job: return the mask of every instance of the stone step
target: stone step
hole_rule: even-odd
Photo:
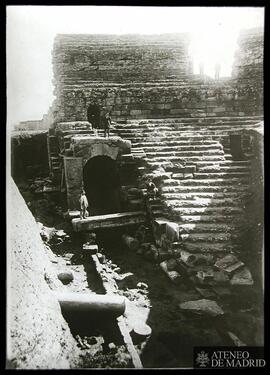
[[[215,243],[203,242],[195,243],[187,241],[184,242],[184,247],[188,252],[195,253],[226,253],[230,252],[234,249],[232,245],[229,243]]]
[[[225,223],[232,224],[239,223],[241,222],[241,218],[237,216],[233,215],[227,215],[229,216],[222,214],[223,215],[219,215],[215,214],[217,215],[181,215],[181,223],[193,223],[191,224],[198,223],[211,223],[212,225],[215,223]]]
[[[223,232],[215,233],[203,232],[205,233],[194,233],[184,234],[180,235],[181,238],[184,244],[188,242],[196,243],[197,242],[211,242],[209,243],[217,242],[221,242],[230,241],[232,236],[230,233]]]
[[[225,160],[225,156],[223,154],[221,155],[208,155],[196,156],[192,156],[188,157],[188,155],[180,157],[176,156],[159,156],[147,157],[146,156],[145,161],[152,161],[154,157],[155,161],[162,161],[169,162],[167,161],[183,163],[184,161],[188,161],[194,163],[194,162],[207,161],[223,161]]]
[[[143,131],[140,129],[127,130],[119,132],[123,138],[149,137],[149,136],[160,138],[160,137],[164,138],[169,136],[178,137],[185,137],[199,135],[203,136],[222,135],[227,135],[233,132],[234,133],[239,132],[240,134],[243,130],[243,127],[237,126],[233,126],[231,127],[210,128],[210,127],[202,129],[203,128],[181,129],[157,129],[153,130],[149,129]]]
[[[245,161],[243,162],[247,164],[242,164],[242,162],[240,161],[227,160],[223,159],[225,160],[211,160],[197,161],[193,162],[188,160],[184,160],[186,161],[185,167],[191,167],[196,166],[198,172],[202,168],[220,166],[230,166],[228,167],[235,166],[248,166],[250,165],[250,161]],[[148,165],[153,167],[157,167],[161,166],[165,168],[171,168],[174,164],[170,161],[162,160],[164,161],[155,161],[155,159],[148,159],[146,161]],[[180,164],[182,164],[181,161]]]
[[[173,150],[169,151],[165,151],[159,150],[152,152],[145,151],[147,157],[151,157],[160,156],[160,157],[165,156],[163,157],[172,156],[208,156],[219,155],[223,156],[224,154],[223,150],[219,149],[198,150],[192,150],[192,148],[189,149],[191,150],[187,150],[183,151],[182,150],[178,151]]]
[[[212,207],[206,206],[208,207],[174,207],[173,210],[174,212],[179,214],[180,215],[192,215],[192,216],[196,215],[200,215],[204,216],[204,215],[208,216],[215,215],[235,215],[242,214],[244,210],[238,207],[227,206],[219,207]]]
[[[232,121],[232,120],[236,121],[240,121],[244,122],[248,121],[255,122],[259,121],[263,119],[263,117],[258,115],[259,116],[222,116],[190,117],[180,117],[182,118],[176,117],[166,118],[162,119],[158,118],[150,118],[138,120],[131,119],[126,121],[127,125],[128,123],[133,124],[141,124],[164,123],[183,122],[188,123],[201,122],[199,123],[208,122],[216,122],[220,123],[221,122]]]
[[[200,167],[200,174],[203,173],[225,173],[227,174],[239,172],[245,173],[249,173],[250,169],[250,167],[248,166],[238,166],[236,165],[226,166],[222,165],[224,166],[220,166],[219,165],[218,170],[216,166],[212,166]]]
[[[226,179],[226,181],[223,180],[225,179],[209,179],[211,178],[205,179],[200,179],[192,178],[190,179],[183,179],[179,180],[173,179],[167,179],[163,181],[164,186],[165,185],[169,185],[190,186],[198,186],[202,187],[207,186],[213,186],[211,185],[219,186],[219,185],[223,186],[225,181],[227,185],[237,185],[241,184],[246,185],[249,183],[249,179],[237,178]]]
[[[165,136],[153,136],[145,137],[142,135],[134,135],[127,137],[124,138],[131,140],[132,144],[141,143],[139,144],[149,141],[158,143],[162,142],[166,142],[166,144],[174,138],[174,134],[170,134]],[[202,135],[198,134],[193,135],[187,134],[181,134],[177,136],[183,141],[188,142],[197,142],[201,141],[204,142],[206,137],[207,138],[209,139],[206,139],[212,143],[213,143],[214,140],[218,141],[220,137],[211,135],[212,136],[207,137],[207,135],[206,134]]]
[[[259,123],[258,119],[243,119],[239,117],[237,118],[233,118],[225,119],[208,117],[202,118],[188,118],[174,119],[170,117],[170,118],[152,120],[152,119],[139,120],[129,121],[124,124],[116,124],[115,127],[117,129],[124,129],[130,127],[143,127],[147,128],[147,127],[170,126],[212,126],[218,126],[234,124],[239,125],[256,125]]]
[[[119,227],[128,225],[132,225],[142,223],[145,221],[145,213],[142,211],[138,211],[134,212],[128,212],[109,214],[104,215],[90,216],[86,219],[82,219],[76,218],[72,219],[72,224],[74,231],[78,232],[79,231],[86,231],[93,230],[98,228],[115,227]]]
[[[209,223],[205,222],[207,223],[183,224],[179,224],[179,229],[180,233],[184,234],[187,233],[220,233],[218,232],[224,233],[228,232],[230,233],[234,230],[233,226],[229,224]]]
[[[162,193],[162,196],[167,200],[190,200],[207,199],[234,199],[240,196],[239,192],[229,192],[225,193],[221,192],[219,193],[205,192],[193,192],[189,193]]]
[[[203,152],[204,151],[208,151],[212,150],[217,151],[223,150],[223,146],[221,144],[217,143],[208,144],[206,145],[202,144],[196,145],[191,144],[179,145],[169,145],[167,146],[158,144],[154,146],[145,146],[140,148],[139,150],[141,150],[146,153],[155,152],[163,152],[184,151],[199,151]],[[136,147],[135,149],[133,144],[133,149],[136,150]]]
[[[211,163],[212,165],[217,164],[221,166],[229,166],[227,167],[236,166],[250,166],[250,161],[248,160],[239,161],[229,160],[225,160],[221,161],[212,161]],[[196,162],[197,167],[198,166],[205,166],[205,161],[200,161]],[[210,165],[210,162],[209,163]]]
[[[231,198],[217,199],[210,199],[212,198],[207,199],[199,198],[200,199],[188,200],[178,200],[168,199],[166,203],[168,206],[177,207],[212,207],[235,206],[239,206],[239,202],[235,199]]]
[[[213,172],[209,173],[195,172],[194,174],[194,178],[202,179],[215,178],[219,179],[220,178],[226,179],[233,178],[247,178],[249,177],[249,173],[243,172],[236,171],[238,172],[228,169],[227,173],[225,172]],[[172,175],[173,178],[177,178],[177,175],[175,174]]]
[[[242,130],[246,128],[255,128],[258,126],[253,123],[245,124],[247,123],[237,123],[233,123],[221,124],[189,124],[191,125],[178,123],[179,124],[168,124],[167,126],[163,125],[139,125],[135,127],[127,126],[121,128],[117,127],[117,131],[124,136],[131,134],[135,132],[142,132],[143,134],[147,134],[155,132],[177,132],[182,131],[180,132],[191,131],[197,132],[203,131],[201,132],[208,131],[229,131]]]
[[[249,185],[242,185],[242,184],[238,186],[230,185],[224,185],[218,186],[214,185],[208,186],[170,186],[162,187],[161,190],[164,193],[176,193],[180,192],[185,193],[196,192],[194,193],[205,192],[209,192],[213,193],[215,192],[219,192],[223,193],[224,191],[227,192],[238,192],[238,193],[246,191],[249,189]]]
[[[220,146],[220,142],[206,139],[201,140],[192,142],[191,141],[180,139],[182,140],[169,140],[162,146],[166,146],[170,147],[175,146],[189,146],[187,145],[196,146],[203,146],[207,147],[218,145],[216,146]],[[132,143],[132,147],[136,148],[143,147],[141,148],[160,146],[160,142],[158,141],[153,140],[149,141],[150,140],[146,140],[143,142]]]

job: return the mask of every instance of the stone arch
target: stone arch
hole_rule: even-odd
[[[104,155],[97,155],[88,159],[83,168],[83,184],[89,203],[89,214],[94,215],[114,213],[120,211],[120,178],[118,165],[115,159],[103,154]]]

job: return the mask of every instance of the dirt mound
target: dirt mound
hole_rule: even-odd
[[[79,350],[67,324],[63,317],[58,303],[44,278],[45,274],[54,279],[54,284],[60,287],[60,283],[51,264],[40,236],[37,224],[12,179],[9,184],[9,190],[7,194],[8,219],[7,234],[8,253],[7,257],[8,299],[7,322],[8,327],[7,334],[7,367],[26,369],[44,369],[76,367]]]

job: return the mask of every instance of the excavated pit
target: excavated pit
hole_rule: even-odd
[[[109,264],[113,264],[118,274],[132,273],[132,276],[117,281],[119,295],[124,296],[130,301],[135,301],[135,305],[129,304],[127,314],[129,321],[144,322],[152,328],[152,335],[146,340],[140,341],[138,345],[134,339],[135,346],[141,356],[142,363],[145,368],[161,368],[192,367],[193,355],[193,346],[234,345],[227,331],[233,331],[246,345],[259,345],[262,339],[260,333],[260,324],[261,320],[259,308],[261,295],[252,293],[246,288],[241,288],[232,295],[223,297],[220,301],[225,314],[216,318],[180,311],[179,303],[200,298],[199,294],[188,282],[176,287],[161,270],[158,264],[143,257],[125,246],[121,238],[123,234],[134,236],[138,226],[129,227],[100,229],[96,231],[96,239],[99,249]],[[79,289],[88,291],[92,293],[104,294],[105,290],[93,263],[83,254],[82,246],[85,241],[85,233],[74,233],[70,224],[64,223],[54,214],[57,229],[64,228],[70,238],[62,243],[49,245],[59,259],[64,259],[72,269],[80,267],[75,271],[78,275],[70,285],[75,284],[74,288],[79,285],[80,276],[82,272],[86,279]],[[75,338],[84,337],[95,342],[96,337],[103,337],[103,355],[110,355],[109,344],[114,343],[117,347],[123,345],[123,339],[114,319],[90,319],[86,316],[70,315],[65,317]],[[47,218],[46,223],[52,223],[53,219],[44,208],[46,204],[39,206],[36,199],[30,205],[38,217]],[[145,284],[147,288],[138,287],[139,283]],[[130,361],[123,366],[133,367]],[[51,206],[48,198],[46,206]],[[239,299],[239,291],[243,296]]]

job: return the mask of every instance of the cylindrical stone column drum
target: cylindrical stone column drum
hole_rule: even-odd
[[[74,313],[78,312],[87,313],[91,313],[95,314],[100,313],[104,314],[105,313],[116,317],[122,315],[125,310],[125,298],[120,296],[110,295],[101,295],[84,293],[64,292],[55,292],[56,297],[60,304],[63,313]]]

